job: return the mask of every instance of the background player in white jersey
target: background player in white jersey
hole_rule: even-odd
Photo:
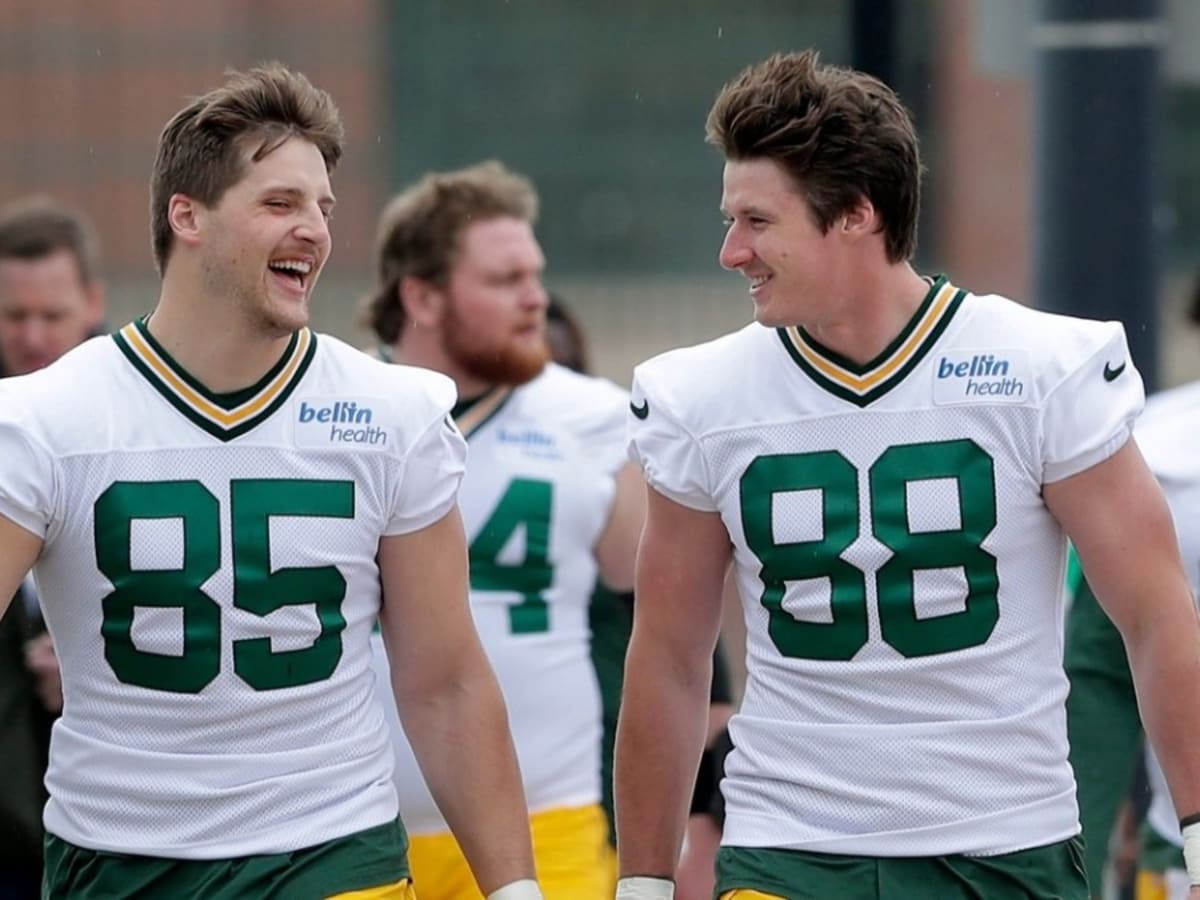
[[[64,708],[51,740],[45,892],[50,897],[323,898],[353,892],[354,898],[412,898],[384,718],[371,688],[369,632],[378,619],[393,650],[395,693],[422,759],[484,887],[507,900],[538,897],[519,779],[501,697],[468,617],[464,536],[455,500],[466,446],[446,416],[455,397],[452,383],[432,373],[384,366],[306,327],[310,294],[330,250],[331,171],[342,153],[342,127],[331,98],[297,74],[273,63],[241,74],[180,110],[162,132],[151,187],[154,249],[163,284],[155,311],[109,337],[94,338],[39,373],[0,382],[0,595],[6,599],[34,563],[44,612],[62,664]]]
[[[724,896],[802,898],[1086,898],[1063,716],[1061,589],[1069,533],[1103,604],[1125,634],[1148,720],[1181,814],[1200,811],[1200,756],[1192,748],[1200,721],[1200,703],[1173,689],[1200,676],[1198,621],[1162,497],[1129,435],[1143,396],[1120,326],[1042,314],[996,296],[975,296],[911,269],[921,172],[914,128],[894,92],[868,75],[821,64],[811,52],[776,56],[745,70],[721,92],[709,114],[708,135],[725,155],[721,264],[748,277],[757,323],[710,343],[665,354],[635,370],[630,447],[652,485],[637,575],[638,604],[617,747],[617,812],[622,898],[668,898],[687,804],[688,775],[702,745],[709,651],[719,623],[721,578],[731,555],[747,621],[747,687],[732,726],[725,780],[726,817],[717,886]]]
[[[429,174],[394,198],[381,215],[377,242],[378,290],[367,311],[385,358],[442,371],[454,379],[461,397],[453,415],[468,441],[471,455],[460,498],[470,546],[471,610],[506,699],[529,809],[537,868],[548,899],[598,900],[612,896],[613,866],[600,799],[601,694],[590,656],[589,601],[598,575],[612,590],[629,590],[646,489],[624,452],[625,390],[549,362],[545,330],[544,258],[533,229],[538,199],[530,182],[493,161],[457,171]],[[410,853],[414,876],[424,898],[461,900],[479,896],[440,814],[396,722],[397,786],[413,839]]]
[[[1080,808],[1089,843],[1096,842],[1102,860],[1119,800],[1128,794],[1131,770],[1130,760],[1139,732],[1138,710],[1132,689],[1128,689],[1129,669],[1124,652],[1105,638],[1110,624],[1084,604],[1094,603],[1086,580],[1077,586],[1071,620],[1077,645],[1074,657],[1068,655],[1068,670],[1073,682],[1068,708],[1072,737],[1071,760],[1080,781]],[[1149,465],[1163,489],[1173,517],[1185,565],[1194,590],[1200,589],[1200,455],[1197,444],[1200,433],[1200,383],[1193,383],[1151,397],[1134,433]],[[1141,834],[1141,849],[1135,891],[1136,900],[1181,900],[1187,896],[1188,882],[1182,851],[1182,837],[1166,781],[1152,753],[1147,760],[1151,797]],[[1101,896],[1100,886],[1093,883],[1093,895]]]

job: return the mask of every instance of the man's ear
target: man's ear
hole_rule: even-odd
[[[838,225],[839,230],[847,236],[856,240],[869,235],[875,234],[881,230],[878,214],[870,200],[863,195],[855,203],[840,219]]]
[[[441,289],[428,280],[412,276],[407,276],[401,279],[397,287],[397,301],[402,307],[405,313],[406,320],[421,328],[435,328],[441,321],[445,305],[445,294]]]
[[[104,320],[106,312],[106,296],[104,283],[98,279],[94,279],[91,283],[85,286],[85,296],[87,304],[89,325],[93,330],[99,327]]]
[[[167,220],[176,241],[193,246],[201,242],[201,233],[205,209],[199,202],[184,194],[176,193],[171,196],[168,202]]]

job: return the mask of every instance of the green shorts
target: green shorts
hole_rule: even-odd
[[[718,852],[716,898],[736,889],[751,890],[789,900],[911,900],[918,898],[953,900],[1088,900],[1090,895],[1084,867],[1082,840],[1076,838],[1056,844],[998,856],[978,857],[960,855],[882,858],[771,849],[723,847]]]
[[[315,846],[285,853],[216,860],[181,860],[96,851],[80,848],[48,833],[45,842],[45,869],[42,891],[43,900],[161,900],[267,900],[319,900],[340,893],[374,887],[409,877],[406,832],[398,820]]]

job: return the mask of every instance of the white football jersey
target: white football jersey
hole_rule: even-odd
[[[457,419],[469,445],[469,460],[459,499],[470,543],[471,607],[477,629],[503,691],[530,812],[600,802],[601,705],[599,687],[590,656],[589,600],[598,575],[594,549],[609,519],[615,493],[615,475],[625,462],[624,422],[629,396],[614,384],[551,364],[535,380],[510,391],[504,388],[486,396]],[[414,834],[440,833],[449,830],[426,787],[392,704],[382,639],[375,637],[377,679],[395,736],[397,787],[405,826]]]
[[[1063,840],[1079,831],[1065,727],[1066,678],[1061,668],[1066,537],[1040,498],[1043,484],[1065,478],[1107,458],[1125,443],[1144,398],[1120,325],[1049,315],[995,296],[972,296],[939,278],[904,332],[875,360],[860,366],[824,348],[801,330],[750,326],[713,342],[664,354],[638,367],[634,378],[630,449],[655,489],[681,505],[720,514],[734,544],[734,565],[747,628],[747,683],[742,707],[730,724],[734,749],[725,766],[726,845],[882,856],[1002,853]]]
[[[381,603],[376,557],[380,536],[413,532],[437,521],[452,508],[465,462],[465,443],[446,415],[456,399],[452,381],[424,370],[384,365],[330,337],[299,331],[281,361],[257,385],[235,394],[214,395],[197,383],[135,321],[115,335],[92,339],[43,371],[0,383],[0,513],[45,539],[34,574],[62,669],[65,709],[53,732],[45,824],[50,832],[82,848],[176,858],[205,859],[291,851],[392,821],[397,811],[387,730],[372,685],[369,637]]]
[[[1200,592],[1200,381],[1151,397],[1134,433],[1140,449],[1163,489],[1173,517],[1184,563],[1194,592]],[[1177,815],[1163,773],[1152,751],[1147,749],[1148,774],[1153,795],[1146,819],[1164,838],[1179,846],[1182,842]]]

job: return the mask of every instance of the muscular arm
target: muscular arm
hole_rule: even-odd
[[[1171,517],[1161,492],[1132,439],[1109,459],[1072,477],[1044,486],[1044,501],[1072,539],[1097,600],[1121,633],[1130,663],[1145,728],[1163,766],[1178,813],[1182,816],[1200,812],[1200,753],[1195,752],[1195,735],[1200,733],[1200,703],[1195,692],[1181,687],[1200,683],[1200,621],[1180,557]]]
[[[1076,776],[1080,821],[1086,849],[1085,862],[1089,881],[1098,897],[1113,826],[1123,802],[1128,797],[1142,736],[1134,686],[1121,636],[1100,607],[1086,579],[1081,581],[1075,593],[1066,624],[1064,666],[1071,686],[1066,708],[1071,764]]]
[[[384,600],[380,624],[391,664],[393,690],[404,729],[428,785],[485,894],[518,879],[533,878],[534,868],[528,821],[522,786],[502,695],[473,625],[468,606],[468,570],[466,540],[457,508],[435,524],[412,534],[383,538],[379,554]]]
[[[625,685],[616,746],[616,813],[621,876],[639,875],[672,878],[680,852],[698,760],[706,739],[712,655],[721,621],[723,579],[731,551],[728,535],[719,515],[687,509],[652,490],[648,492],[647,515],[638,558],[634,628],[627,655]]]
[[[42,539],[3,516],[0,516],[0,618],[4,615],[25,576],[33,565],[41,551],[43,543]]]
[[[639,469],[633,463],[627,463],[618,472],[616,478],[616,491],[608,522],[596,546],[595,553],[603,583],[610,589],[618,593],[629,591],[634,584],[634,567],[637,549],[645,515],[646,503],[646,487]]]

